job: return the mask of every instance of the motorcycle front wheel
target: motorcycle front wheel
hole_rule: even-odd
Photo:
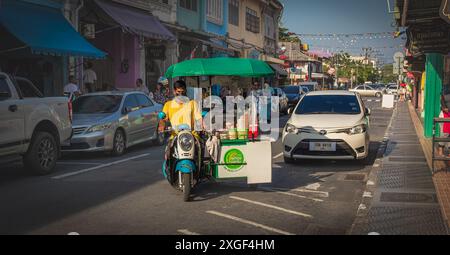
[[[191,186],[192,188],[191,179],[191,174],[182,173],[183,192],[183,196],[184,202],[188,202],[190,200]]]

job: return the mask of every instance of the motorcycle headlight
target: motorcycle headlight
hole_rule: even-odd
[[[286,125],[286,129],[285,129],[287,133],[292,133],[297,134],[298,132],[298,130],[294,125],[288,124]]]
[[[346,133],[350,135],[353,135],[365,133],[367,129],[366,126],[367,125],[362,124],[364,125],[359,125],[352,128],[348,129]]]
[[[105,130],[111,128],[112,124],[113,123],[109,123],[105,124],[95,125],[88,129],[87,132],[88,133],[96,132]]]
[[[194,137],[190,134],[181,134],[179,138],[179,144],[182,150],[186,151],[190,151],[194,145]]]

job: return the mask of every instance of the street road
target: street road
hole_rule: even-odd
[[[40,177],[29,176],[20,163],[2,165],[0,173],[0,234],[67,234],[73,232],[81,234],[121,234],[220,235],[237,234],[241,235],[290,234],[346,234],[352,224],[362,197],[366,179],[375,160],[377,150],[384,136],[393,111],[382,109],[379,99],[365,99],[366,106],[372,110],[370,134],[371,138],[370,159],[367,165],[352,161],[302,161],[295,165],[286,165],[283,161],[281,140],[273,144],[273,184],[249,188],[244,182],[204,183],[194,191],[195,201],[188,203],[182,202],[182,196],[167,184],[161,173],[163,147],[157,147],[147,144],[131,148],[124,157],[115,158],[100,154],[67,154],[57,163],[57,170],[53,175]],[[283,127],[287,120],[286,116],[281,119]]]

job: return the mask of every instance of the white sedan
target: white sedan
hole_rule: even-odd
[[[378,98],[382,97],[383,94],[382,91],[380,91],[368,85],[361,85],[356,87],[353,89],[348,90],[351,92],[356,92],[360,94],[361,96],[378,97]]]
[[[321,91],[310,93],[303,97],[294,111],[283,132],[283,138],[284,158],[286,163],[292,163],[297,159],[363,159],[367,158],[369,151],[369,132],[368,134],[370,110],[365,108],[362,99],[357,93],[344,91]]]

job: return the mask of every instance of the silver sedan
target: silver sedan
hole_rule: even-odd
[[[85,152],[98,151],[111,152],[112,155],[117,156],[122,155],[128,147],[145,142],[152,141],[159,145],[164,144],[164,137],[158,134],[158,114],[162,109],[162,105],[157,104],[146,95],[140,92],[102,92],[89,94],[80,97],[73,102],[73,136],[70,143],[62,146],[62,151],[87,151]]]

